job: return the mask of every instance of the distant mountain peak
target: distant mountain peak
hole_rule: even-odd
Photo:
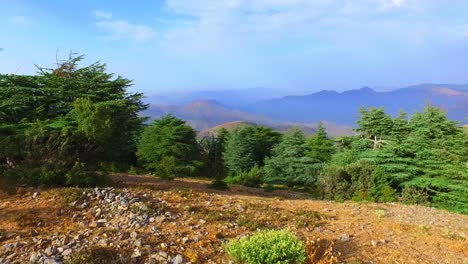
[[[367,86],[360,88],[359,91],[364,92],[376,92],[375,90]]]
[[[438,88],[433,88],[432,91],[433,92],[437,94],[448,96],[468,96],[468,93],[463,92],[458,90],[451,89],[446,87],[436,87]]]

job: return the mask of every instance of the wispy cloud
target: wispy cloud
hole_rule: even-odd
[[[98,20],[108,20],[112,18],[112,13],[101,10],[94,10],[92,13],[93,17]]]
[[[30,24],[30,18],[26,16],[13,16],[9,18],[10,23],[21,26],[26,26]]]
[[[384,8],[385,9],[400,8],[404,6],[407,2],[407,0],[384,0],[383,6]]]
[[[138,41],[143,41],[148,40],[154,37],[156,33],[152,27],[145,25],[132,23],[126,20],[122,19],[117,19],[113,17],[112,13],[100,10],[96,10],[92,12],[92,14],[95,20],[95,25],[106,33],[102,38],[109,39],[130,39]]]

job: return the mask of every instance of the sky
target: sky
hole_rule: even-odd
[[[398,87],[423,83],[468,83],[468,0],[153,0],[129,1],[100,0],[63,1],[59,0],[0,0],[0,69],[0,73],[35,74],[35,65],[50,67],[59,59],[66,58],[70,51],[86,55],[85,64],[100,60],[107,64],[109,71],[134,80],[133,90],[153,94],[200,90],[239,89],[265,87],[292,94],[316,91],[326,89],[339,91],[363,87]]]

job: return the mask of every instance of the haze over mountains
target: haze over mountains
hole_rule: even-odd
[[[331,91],[322,91],[306,95],[296,96],[289,96],[274,98],[278,92],[270,92],[265,88],[256,88],[245,90],[208,91],[196,92],[170,97],[149,97],[146,101],[151,105],[145,114],[153,118],[169,113],[186,120],[200,132],[225,123],[240,121],[267,125],[283,130],[295,125],[300,126],[311,133],[319,121],[325,121],[328,131],[333,135],[349,134],[357,119],[360,107],[377,107],[384,106],[388,113],[395,115],[402,109],[410,114],[423,109],[425,105],[431,104],[440,108],[447,112],[449,118],[458,121],[462,124],[468,124],[468,85],[444,84],[423,84],[382,92],[376,91],[369,87],[341,92]]]

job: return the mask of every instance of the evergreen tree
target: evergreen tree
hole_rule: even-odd
[[[227,140],[224,158],[229,171],[229,175],[234,176],[241,172],[246,172],[251,170],[256,165],[261,166],[264,164],[265,158],[269,157],[273,148],[281,140],[281,134],[273,130],[273,129],[261,126],[242,126],[232,130]]]
[[[170,115],[167,115],[163,117],[155,120],[148,126],[144,130],[139,141],[137,155],[140,161],[146,169],[151,170],[166,177],[180,175],[192,175],[201,164],[199,157],[199,151],[196,139],[196,132],[182,120]],[[166,175],[169,173],[173,173],[173,175]]]
[[[129,162],[133,158],[137,136],[145,119],[139,116],[139,112],[147,107],[141,102],[142,94],[129,94],[126,89],[131,85],[131,81],[120,76],[115,78],[106,71],[106,64],[97,63],[81,68],[79,64],[83,57],[72,54],[68,60],[59,63],[55,69],[39,68],[39,72],[36,76],[13,75],[0,75],[0,141],[5,144],[0,153],[0,166],[7,170],[15,168],[7,173],[20,182],[37,184],[44,183],[64,184],[67,170],[76,173],[95,170],[100,162],[109,161]],[[55,177],[56,181],[46,180]],[[86,168],[71,170],[75,168]]]
[[[284,184],[290,186],[298,185],[302,184],[311,186],[315,184],[319,168],[311,158],[307,157],[307,153],[311,150],[307,146],[304,134],[300,129],[293,129],[283,136],[283,141],[273,148],[273,153],[272,157],[266,160],[264,170],[265,175],[264,178],[265,182],[271,184]]]
[[[307,144],[310,150],[307,154],[308,156],[317,162],[326,162],[330,160],[332,156],[335,151],[335,147],[334,146],[333,141],[328,138],[325,128],[321,121],[318,126],[318,131],[307,140]]]
[[[255,146],[251,139],[252,131],[251,126],[246,126],[237,128],[230,132],[226,144],[226,146],[223,158],[224,158],[226,166],[228,169],[228,175],[234,176],[241,172],[245,171],[249,171],[255,164],[254,153]]]
[[[385,140],[383,139],[391,134],[393,124],[392,119],[389,115],[386,114],[383,107],[379,108],[374,108],[372,107],[368,110],[361,108],[360,111],[360,116],[357,122],[358,126],[356,130],[360,133],[363,138],[370,140],[373,144],[373,149],[378,149]]]
[[[206,136],[200,140],[200,145],[202,150],[202,154],[204,162],[203,174],[213,178],[217,181],[221,180],[227,175],[227,171],[224,160],[223,155],[225,148],[226,143],[229,133],[225,128],[221,128],[216,134],[211,134]]]

